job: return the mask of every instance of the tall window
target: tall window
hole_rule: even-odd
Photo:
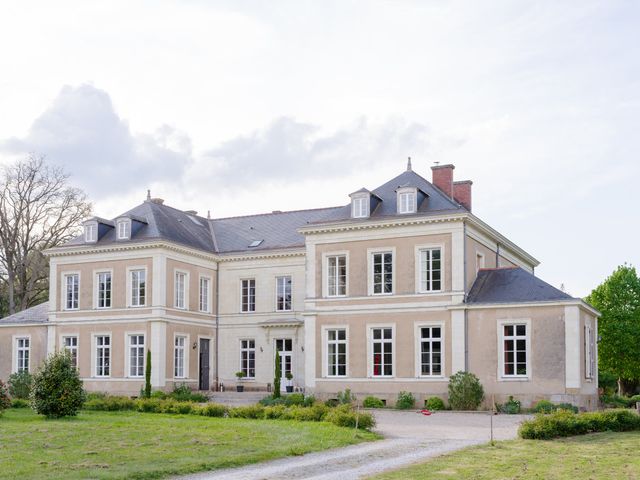
[[[16,340],[17,362],[16,367],[18,373],[25,372],[29,372],[30,352],[30,338],[17,338]]]
[[[73,366],[77,367],[78,340],[78,337],[74,336],[67,336],[63,338],[63,345],[64,349],[68,352],[71,358]]]
[[[281,311],[288,311],[292,310],[292,281],[291,276],[276,277],[276,310]]]
[[[393,333],[392,328],[388,327],[384,328],[373,328],[371,332],[372,338],[372,362],[373,368],[372,372],[374,377],[391,376],[393,375]]]
[[[390,252],[384,252],[382,253],[373,253],[372,258],[373,276],[372,280],[373,292],[375,294],[388,294],[393,292],[393,254]]]
[[[346,295],[346,280],[347,276],[346,257],[345,255],[336,255],[327,257],[327,296],[342,296]]]
[[[174,377],[179,378],[185,378],[185,354],[186,336],[176,336],[174,346]]]
[[[199,294],[199,310],[202,312],[210,312],[210,279],[206,277],[200,277]]]
[[[145,354],[144,335],[128,335],[129,345],[129,377],[140,377],[144,376],[144,360]]]
[[[241,340],[241,370],[247,378],[255,378],[255,340],[252,339],[248,340]]]
[[[476,272],[477,274],[479,270],[484,268],[485,266],[485,258],[483,254],[477,252],[476,255]]]
[[[416,208],[416,196],[415,192],[403,192],[398,194],[398,213],[402,214],[411,213],[415,212]]]
[[[65,276],[65,308],[68,310],[79,309],[79,274],[69,274]]]
[[[100,335],[95,337],[96,345],[96,377],[109,377],[110,375],[111,344],[111,337],[107,335]]]
[[[180,272],[175,272],[175,285],[174,294],[175,300],[174,305],[176,308],[183,309],[185,308],[185,296],[186,280],[187,274]]]
[[[95,242],[96,240],[96,236],[97,226],[94,224],[87,224],[89,225],[85,225],[84,229],[85,233],[85,241],[88,242]]]
[[[590,379],[594,379],[595,367],[595,346],[593,330],[590,326],[584,326],[584,332],[585,356],[585,378]]]
[[[352,218],[364,218],[369,216],[369,209],[370,201],[368,195],[363,197],[356,197],[352,199]]]
[[[434,326],[432,327],[420,327],[420,359],[421,367],[420,374],[423,376],[442,376],[442,326]]]
[[[331,329],[327,331],[327,376],[346,376],[347,368],[347,340],[346,329]]]
[[[255,279],[245,279],[241,281],[241,312],[255,312],[255,298],[256,294]]]
[[[528,374],[527,361],[527,324],[509,324],[503,326],[503,342],[504,368],[503,372],[504,376],[525,376]]]
[[[128,239],[130,236],[130,222],[127,220],[122,220],[117,223],[118,237],[118,239]]]
[[[439,248],[420,249],[420,292],[439,291],[442,289],[442,280],[441,249]]]
[[[97,296],[97,308],[111,308],[111,299],[112,277],[110,272],[103,272],[97,274],[97,289],[98,287]]]
[[[146,298],[146,271],[141,269],[139,270],[131,270],[131,306],[145,306]]]

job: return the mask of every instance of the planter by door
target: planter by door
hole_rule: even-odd
[[[200,339],[199,360],[199,390],[209,390],[209,386],[210,358],[209,350],[210,340],[208,339]]]

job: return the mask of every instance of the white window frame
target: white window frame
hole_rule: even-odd
[[[61,305],[63,306],[63,310],[70,311],[76,311],[80,309],[80,299],[81,293],[80,289],[81,285],[81,276],[80,271],[66,271],[62,273],[62,300]],[[77,296],[76,300],[77,306],[75,307],[69,308],[67,302],[67,277],[71,277],[73,276],[77,276]]]
[[[351,207],[351,212],[352,218],[368,218],[370,215],[370,210],[371,200],[369,194],[360,194],[352,196]]]
[[[323,263],[323,297],[328,298],[337,298],[348,297],[349,293],[349,251],[337,251],[335,252],[331,252],[323,253],[322,259]],[[329,259],[335,257],[341,257],[341,256],[345,257],[345,294],[330,294],[329,289]]]
[[[531,319],[527,318],[521,319],[501,319],[497,320],[498,356],[498,381],[528,381],[532,379],[531,344],[532,342]],[[526,363],[527,375],[517,375],[519,374],[508,375],[504,373],[505,356],[504,345],[505,336],[504,335],[504,327],[508,325],[522,325],[526,325],[525,347],[526,349]]]
[[[205,275],[200,275],[198,283],[198,290],[199,294],[198,303],[199,311],[203,313],[211,313],[212,283],[212,277]],[[206,288],[203,290],[203,281],[207,282]],[[203,301],[206,297],[206,304],[203,304]],[[205,294],[203,297],[203,291]]]
[[[251,380],[255,380],[256,376],[257,363],[256,346],[256,342],[255,338],[239,338],[240,348],[240,366],[239,371],[245,372],[246,374],[245,379]],[[249,367],[249,354],[253,352],[254,360],[253,358],[254,365],[253,369],[255,374],[252,376],[249,375],[250,368]],[[245,352],[247,355],[247,366],[246,373],[243,365],[243,355]],[[243,342],[253,342],[253,347],[243,347]]]
[[[397,190],[397,213],[402,215],[406,214],[417,213],[417,188],[407,187],[409,188],[402,188]],[[408,197],[409,195],[409,202],[405,202],[404,199]]]
[[[476,251],[476,274],[480,271],[478,270],[485,268],[485,254],[479,251]]]
[[[146,363],[146,349],[147,335],[143,330],[138,332],[125,332],[124,344],[126,345],[125,352],[125,378],[144,378]],[[135,375],[131,373],[132,363],[132,348],[140,349],[138,348],[142,347],[142,372]],[[138,337],[143,336],[143,343],[134,345],[131,342],[133,337]]]
[[[583,331],[584,341],[585,379],[589,381],[593,381],[595,377],[595,343],[594,332],[593,328],[589,325],[585,323]]]
[[[112,308],[113,304],[113,269],[100,269],[98,270],[94,270],[95,287],[94,290],[94,308],[102,310]],[[110,274],[110,302],[109,306],[100,306],[100,276],[106,274]]]
[[[184,379],[189,377],[189,358],[190,344],[189,335],[184,333],[177,333],[177,331],[174,335],[173,344],[173,378]],[[177,352],[182,350],[182,369],[183,367],[182,375],[177,375],[176,362]],[[176,345],[178,337],[184,339],[184,345],[180,346]]]
[[[414,333],[415,343],[415,374],[416,378],[427,379],[442,380],[446,378],[445,372],[446,364],[446,341],[445,322],[441,321],[431,321],[427,322],[421,321],[415,323]],[[424,328],[434,328],[432,327],[440,328],[441,334],[440,338],[441,348],[441,374],[437,375],[426,375],[422,374],[422,342],[421,329]]]
[[[445,291],[445,274],[446,270],[445,265],[445,244],[422,244],[415,246],[415,271],[416,293],[424,294],[437,293],[441,293]],[[433,250],[439,248],[441,257],[440,262],[440,289],[424,290],[422,288],[424,272],[422,270],[422,252],[425,250]]]
[[[116,222],[116,228],[117,240],[127,240],[131,238],[131,219],[118,219]]]
[[[127,268],[127,295],[128,307],[133,308],[146,307],[148,298],[150,294],[149,287],[149,280],[148,269],[144,264],[139,266],[132,266]],[[137,271],[144,271],[145,281],[145,289],[144,302],[134,305],[133,301],[134,297],[133,292],[133,273]],[[140,296],[138,295],[138,301]]]
[[[367,372],[368,378],[375,379],[386,379],[395,378],[397,361],[396,360],[396,323],[386,323],[384,324],[366,324],[367,332]],[[392,344],[392,375],[378,375],[374,376],[373,347],[374,340],[373,335],[373,329],[385,329],[389,327],[392,331],[392,338],[390,343]]]
[[[251,277],[249,278],[244,278],[240,279],[240,313],[256,313],[257,293],[257,283],[255,277]],[[243,298],[244,292],[244,282],[251,282],[253,280],[253,302],[251,302],[251,288],[250,283],[247,284],[247,308],[245,311]]]
[[[382,247],[380,248],[373,248],[367,249],[368,275],[368,296],[385,296],[394,295],[396,292],[396,247]],[[392,277],[391,286],[391,292],[386,292],[374,293],[374,255],[390,253],[392,257],[391,265],[392,269],[391,273]],[[384,289],[384,278],[383,280],[383,291]]]
[[[174,308],[182,310],[189,310],[189,287],[190,279],[189,272],[185,270],[178,269],[174,269]],[[182,292],[182,305],[179,301],[180,297],[179,296],[180,291],[179,288],[178,276],[184,276],[184,282]]]
[[[349,329],[348,325],[324,325],[322,328],[322,339],[323,345],[322,376],[326,378],[348,378],[350,375],[349,348]],[[345,375],[340,375],[338,374],[334,375],[330,375],[329,352],[329,347],[330,343],[341,344],[345,344]],[[345,340],[341,340],[329,341],[329,331],[334,330],[345,330]]]
[[[293,276],[289,274],[279,275],[275,277],[275,311],[280,312],[288,312],[293,311]],[[289,308],[286,308],[286,280],[283,284],[284,288],[283,297],[283,304],[285,308],[279,308],[279,302],[278,300],[280,293],[281,295],[279,283],[281,279],[289,279],[289,284],[290,288],[289,297],[290,297],[289,304],[290,302]]]
[[[20,365],[19,364],[19,353],[24,351],[28,352],[27,368],[26,371],[31,372],[32,359],[31,350],[32,342],[31,335],[26,334],[22,335],[12,335],[12,373],[18,373]],[[28,347],[19,347],[17,342],[27,340],[28,341]]]
[[[98,230],[98,226],[97,222],[91,222],[93,223],[88,223],[84,225],[84,231],[85,243],[96,243],[97,241]]]
[[[112,373],[113,367],[113,335],[110,332],[106,333],[92,333],[92,376],[95,378],[110,378]],[[99,375],[98,372],[98,349],[105,346],[99,347],[97,343],[99,337],[109,337],[109,343],[108,347],[109,351],[109,375],[103,375],[105,374]]]
[[[72,355],[73,359],[73,352],[75,352],[76,363],[74,367],[79,368],[79,335],[76,333],[73,334],[64,334],[60,336],[60,341],[61,349],[65,351],[69,351]],[[75,346],[66,346],[66,339],[75,339]]]

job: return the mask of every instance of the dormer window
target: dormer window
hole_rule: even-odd
[[[86,243],[95,243],[97,240],[97,224],[95,223],[89,223],[84,226],[84,230],[85,240]]]
[[[415,213],[417,210],[417,197],[415,188],[404,188],[397,191],[397,206],[398,214],[404,214]]]
[[[352,218],[365,218],[369,216],[369,211],[370,201],[368,195],[364,196],[353,197],[352,201]]]
[[[131,228],[131,222],[127,218],[122,220],[118,220],[117,225],[117,240],[125,240],[130,238]]]

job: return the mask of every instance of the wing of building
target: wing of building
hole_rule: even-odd
[[[412,171],[410,163],[404,172],[373,190],[362,188],[350,194],[347,205],[333,207],[214,219],[166,206],[162,199],[150,198],[114,219],[92,218],[84,223],[84,234],[61,247],[50,250],[50,299],[44,304],[0,320],[0,379],[18,370],[35,370],[48,353],[63,348],[70,350],[88,390],[137,395],[144,380],[146,351],[151,350],[153,387],[167,390],[184,383],[201,390],[236,387],[240,371],[245,390],[268,391],[276,374],[282,378],[282,384],[325,398],[349,387],[357,396],[375,395],[392,404],[400,391],[411,391],[420,401],[433,395],[446,398],[449,375],[466,370],[479,376],[488,400],[504,401],[511,394],[527,406],[543,398],[595,408],[597,399],[597,310],[538,279],[533,272],[539,261],[472,214],[471,181],[453,181],[453,165],[432,166],[432,182]],[[281,371],[274,373],[275,355],[281,356]]]

